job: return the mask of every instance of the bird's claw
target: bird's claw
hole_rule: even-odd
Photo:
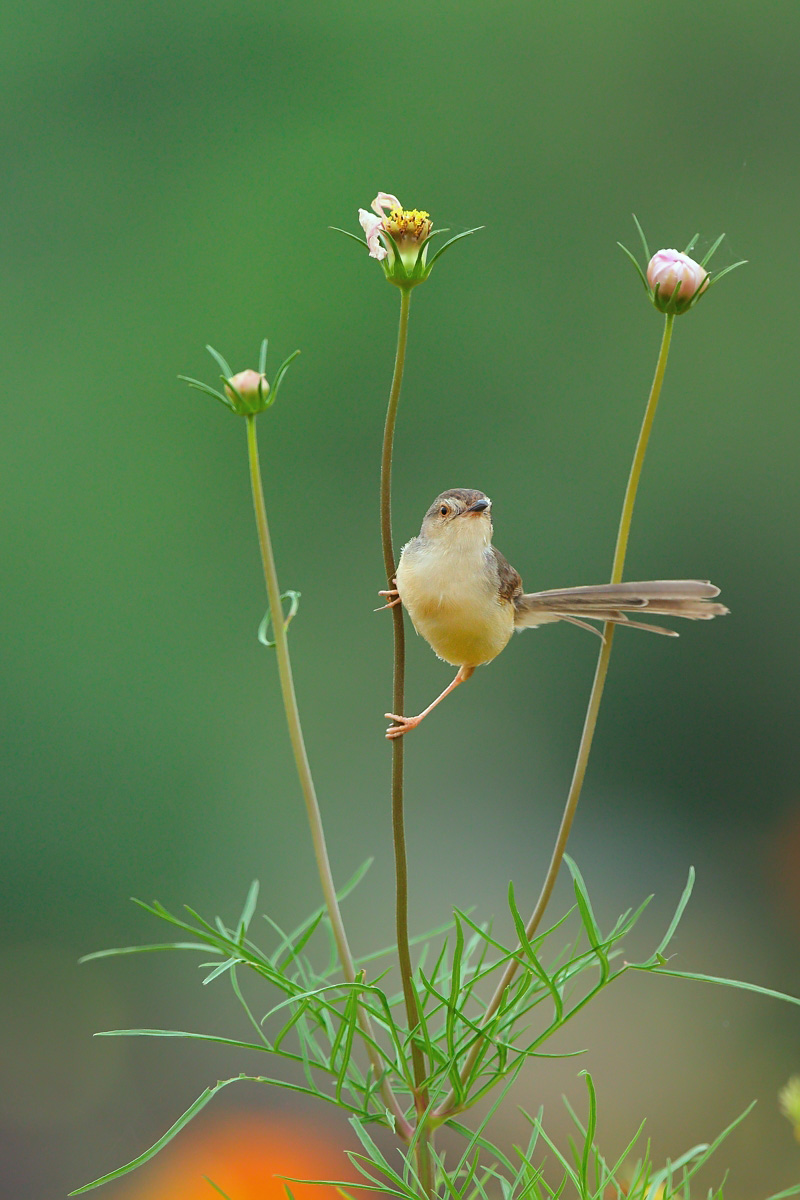
[[[384,713],[385,717],[395,722],[386,732],[386,738],[393,740],[402,736],[409,731],[415,728],[421,721],[422,717],[406,717],[391,713]]]
[[[372,610],[376,612],[395,607],[401,603],[401,598],[397,589],[392,587],[391,589],[379,590],[377,595],[385,597],[395,597],[392,600],[380,607]]]

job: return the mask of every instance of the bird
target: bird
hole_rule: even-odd
[[[455,487],[438,495],[425,514],[419,534],[403,546],[393,586],[378,592],[388,600],[383,609],[403,604],[417,633],[426,640],[439,658],[459,668],[449,686],[417,716],[385,713],[393,723],[385,733],[388,739],[397,739],[418,726],[425,717],[480,666],[491,662],[507,646],[514,632],[560,621],[569,622],[604,637],[588,620],[613,623],[668,636],[679,636],[671,629],[629,620],[627,612],[673,616],[696,620],[717,617],[730,611],[723,604],[712,602],[721,590],[707,580],[668,580],[594,585],[525,593],[520,575],[493,545],[492,502],[482,491]]]

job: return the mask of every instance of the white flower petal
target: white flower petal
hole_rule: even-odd
[[[386,257],[387,252],[380,242],[379,235],[382,228],[382,217],[375,216],[363,209],[359,209],[359,221],[364,231],[369,249],[370,256],[380,261]]]
[[[385,210],[390,210],[394,208],[401,209],[402,207],[399,200],[391,194],[380,192],[373,201],[371,206],[374,212],[382,218],[386,215]]]

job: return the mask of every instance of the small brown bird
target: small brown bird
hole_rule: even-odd
[[[729,612],[722,604],[711,602],[720,590],[708,581],[674,580],[595,585],[524,594],[520,575],[492,544],[491,500],[479,490],[455,488],[440,494],[426,512],[419,535],[404,545],[395,577],[396,588],[379,593],[389,598],[386,608],[403,602],[417,632],[427,640],[438,657],[460,668],[453,682],[421,713],[413,718],[391,713],[384,714],[395,723],[387,730],[387,738],[398,738],[418,725],[449,693],[471,676],[477,666],[491,662],[507,645],[514,631],[563,620],[602,635],[586,618],[619,624],[673,637],[678,634],[660,626],[629,621],[627,611],[707,620]]]

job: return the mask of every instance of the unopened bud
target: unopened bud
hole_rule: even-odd
[[[269,392],[269,385],[265,376],[252,369],[248,369],[231,376],[225,384],[225,393],[236,410],[242,415],[253,414],[263,411],[267,404],[267,399]]]
[[[199,380],[184,376],[178,376],[191,387],[212,397],[238,415],[248,418],[262,412],[275,402],[279,388],[287,369],[300,352],[296,351],[281,363],[274,375],[271,389],[265,375],[268,343],[266,339],[262,341],[259,359],[259,370],[248,369],[234,374],[231,367],[224,357],[210,345],[206,347],[220,368],[223,391],[218,390]]]
[[[667,313],[682,313],[692,306],[708,286],[709,278],[706,269],[686,254],[673,249],[661,249],[651,259],[647,268],[646,277],[654,304],[661,311]]]

